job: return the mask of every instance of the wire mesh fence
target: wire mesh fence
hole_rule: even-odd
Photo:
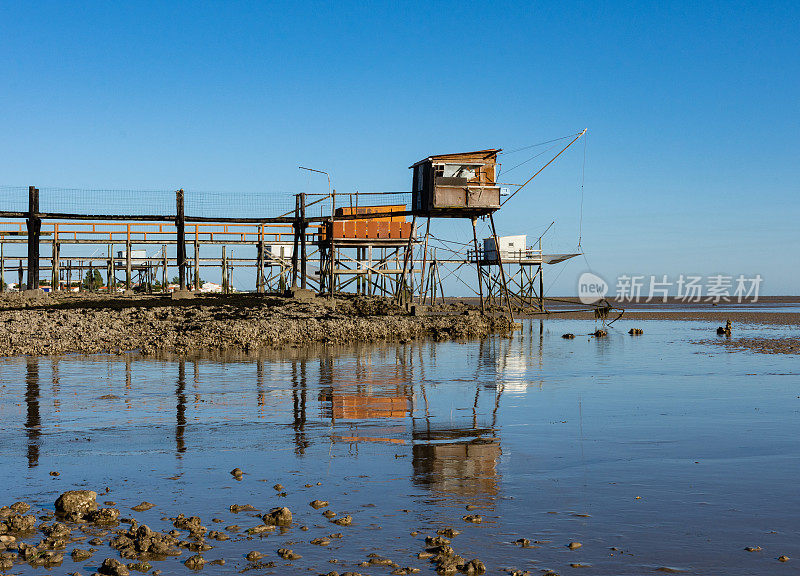
[[[54,187],[39,187],[39,212],[46,214],[84,215],[88,217],[130,216],[135,217],[156,216],[168,218],[176,216],[176,190],[112,189],[97,189]],[[293,217],[296,209],[296,194],[288,192],[227,192],[184,189],[184,215],[188,218],[220,219]],[[411,202],[411,192],[375,192],[369,193],[355,192],[351,193],[337,193],[333,196],[326,194],[305,194],[306,218],[331,217],[334,207],[351,209],[363,207],[392,206],[396,210],[409,210]],[[29,208],[29,187],[17,186],[0,186],[0,212],[27,212]]]
[[[23,212],[28,210],[28,187],[14,186],[0,186],[0,210],[11,212]]]
[[[153,215],[174,216],[176,212],[176,196],[174,190],[101,189],[87,189],[52,187],[39,187],[39,211],[43,213],[55,213],[97,215]]]

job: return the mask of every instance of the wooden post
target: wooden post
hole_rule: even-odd
[[[162,244],[162,291],[166,294],[168,291],[168,269],[167,246]]]
[[[33,186],[29,186],[29,198],[28,217],[26,221],[28,235],[27,242],[27,267],[28,271],[27,284],[27,290],[39,289],[39,243],[41,227],[41,220],[39,217],[39,190]]]
[[[425,278],[426,270],[428,241],[430,225],[430,217],[428,217],[427,220],[425,237],[423,245],[423,256],[422,267],[420,271],[421,276],[420,279],[420,302],[424,304],[428,295],[425,292],[426,285],[425,284]]]
[[[116,293],[117,280],[116,279],[116,263],[114,251],[114,243],[109,245],[110,250],[110,254],[111,282],[110,287]]]
[[[397,298],[398,303],[403,304],[405,300],[406,281],[405,283],[407,266],[409,259],[413,257],[412,250],[414,230],[416,219],[416,215],[412,215],[411,229],[405,254],[404,253],[403,266],[400,281],[398,285]]]
[[[300,236],[301,248],[300,261],[301,289],[307,289],[307,281],[306,277],[307,271],[306,231],[306,194],[302,193],[300,196],[300,211],[301,221]]]
[[[109,244],[108,247],[107,273],[107,293],[111,294],[112,290],[114,270],[113,263],[113,248],[111,244]]]
[[[23,260],[21,259],[19,260],[18,277],[18,282],[17,289],[20,293],[23,289],[23,278],[24,274],[23,269]]]
[[[228,294],[228,272],[226,254],[226,247],[222,245],[222,290],[224,294]]]
[[[373,247],[370,243],[367,248],[367,294],[372,296],[373,292],[372,278],[373,256]]]
[[[498,263],[500,270],[500,274],[502,282],[502,286],[506,300],[507,307],[508,309],[509,319],[513,321],[513,314],[509,297],[503,265],[499,241],[497,236],[492,214],[490,212],[489,217],[494,240],[495,250],[497,254]]]
[[[4,272],[5,268],[4,259],[4,245],[3,238],[4,237],[0,236],[0,293],[4,293],[5,289]]]
[[[177,230],[177,258],[178,272],[180,287],[182,291],[187,289],[186,278],[186,256],[185,233],[184,196],[184,189],[179,189],[176,193],[176,215],[175,222]]]
[[[296,197],[295,218],[293,226],[294,237],[293,242],[292,267],[292,288],[297,288],[298,265],[300,230],[300,193]]]
[[[200,275],[199,250],[199,225],[195,223],[194,238],[194,287],[197,292],[201,289],[200,283],[201,280]]]
[[[132,249],[131,240],[131,225],[129,224],[127,225],[126,248],[126,291],[132,291],[132,266],[131,247]]]
[[[335,271],[336,251],[333,239],[331,236],[331,243],[329,253],[329,267],[330,271],[329,278],[329,293],[330,297],[333,297],[335,292]]]
[[[539,241],[540,260],[539,269],[539,300],[540,310],[544,312],[543,276],[543,263],[542,240],[540,236]]]
[[[55,232],[52,244],[51,289],[53,291],[60,291],[60,244],[57,238],[57,232]]]
[[[471,218],[473,232],[474,250],[476,263],[476,267],[478,274],[478,283],[481,314],[485,313],[482,284],[482,274],[481,270],[480,257],[478,249],[476,226],[476,217]]]

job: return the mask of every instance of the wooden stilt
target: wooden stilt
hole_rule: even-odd
[[[485,314],[485,308],[483,294],[482,284],[481,259],[478,247],[476,227],[476,218],[472,217],[471,219],[473,234],[474,249],[478,279],[479,295],[481,314]]]
[[[513,314],[510,300],[507,287],[499,242],[494,223],[492,214],[490,212],[489,216],[494,242],[495,250],[497,254],[498,263],[500,270],[500,275],[502,283],[502,287],[506,301],[508,311],[509,319],[513,321]]]

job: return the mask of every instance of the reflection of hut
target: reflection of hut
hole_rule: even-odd
[[[415,443],[413,447],[413,458],[414,482],[434,490],[470,496],[497,494],[497,462],[502,452],[499,439],[494,437],[491,430],[474,429],[470,430],[440,430],[432,434],[415,434]],[[436,440],[449,437],[451,439],[463,438],[463,440],[452,442],[437,442]],[[425,439],[429,443],[419,443]],[[464,438],[471,435],[471,439]]]
[[[333,391],[330,398],[332,415],[333,419],[364,419],[387,418],[403,418],[409,414],[409,400],[399,391],[393,395],[379,395],[375,396],[358,394],[349,394]]]
[[[360,364],[356,366],[333,366],[331,374],[332,387],[321,390],[319,398],[323,406],[323,416],[336,420],[401,419],[410,415],[413,395],[411,388],[407,384],[407,377],[396,368],[392,369],[384,366],[377,367],[367,363]]]

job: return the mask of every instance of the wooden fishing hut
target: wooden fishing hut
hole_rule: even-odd
[[[428,239],[430,235],[430,218],[466,218],[472,222],[474,250],[478,251],[476,221],[478,217],[488,217],[493,237],[497,237],[492,215],[501,208],[501,188],[496,181],[500,165],[496,158],[502,149],[486,149],[477,151],[429,156],[412,165],[412,203],[413,223],[417,217],[426,218],[426,230],[423,242],[423,261],[420,281],[423,292],[425,288],[425,275]],[[479,269],[478,280],[481,311],[485,310],[481,274]],[[509,317],[512,314],[504,276],[501,283],[505,291]],[[403,278],[406,267],[404,262]]]

